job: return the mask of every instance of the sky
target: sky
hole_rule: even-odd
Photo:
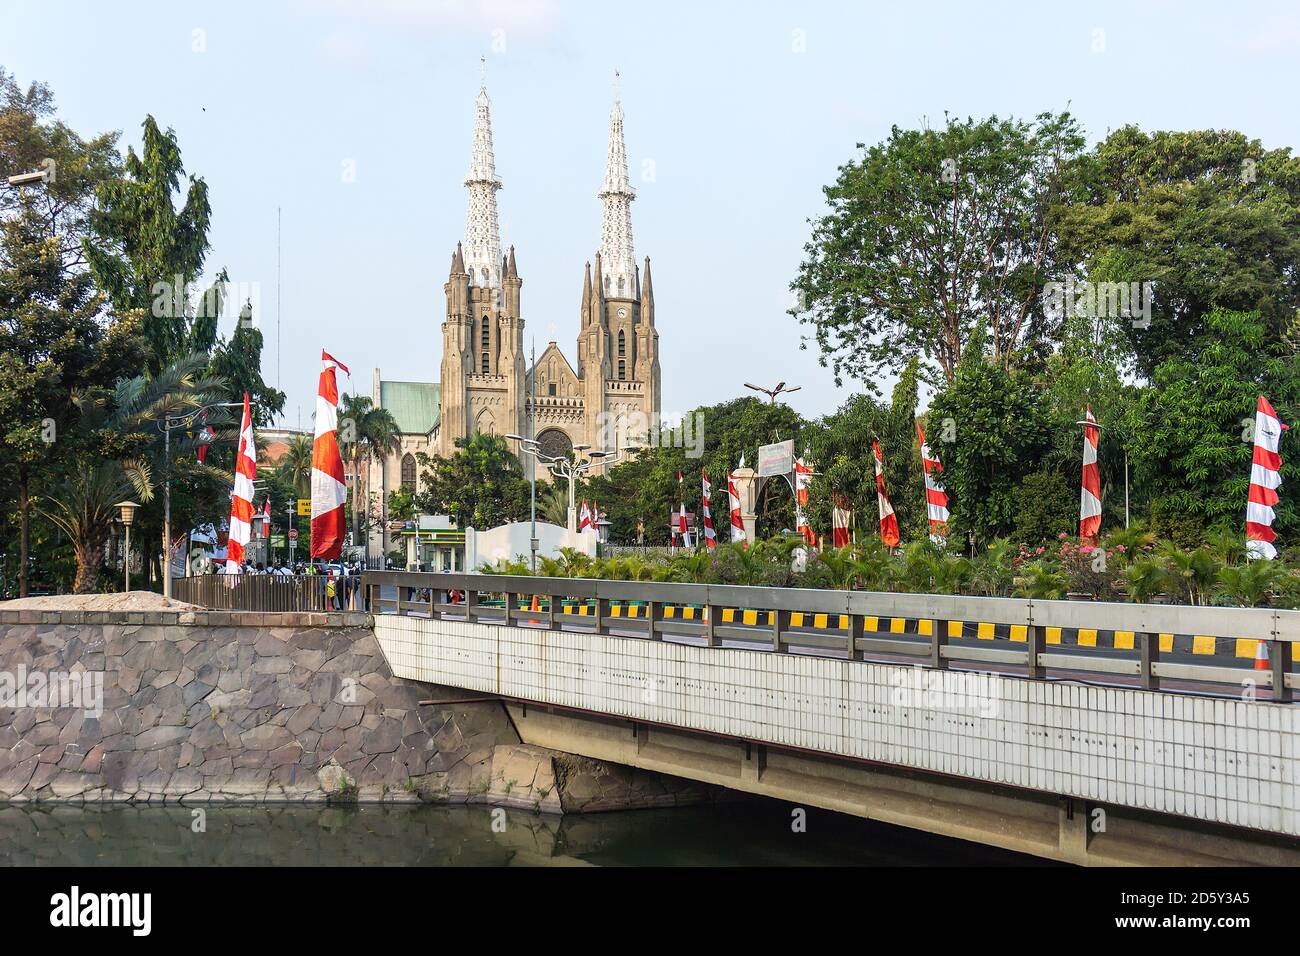
[[[652,257],[665,415],[747,394],[742,383],[800,385],[788,403],[808,417],[831,413],[862,385],[849,380],[838,388],[787,309],[809,226],[840,166],[899,126],[941,125],[944,115],[1031,117],[1045,110],[1072,110],[1093,141],[1128,122],[1149,129],[1235,128],[1271,147],[1300,147],[1300,4],[1184,3],[1162,0],[1104,3],[684,3],[584,3],[553,0],[229,0],[190,3],[6,0],[0,26],[0,64],[20,82],[45,81],[54,91],[60,117],[83,135],[121,130],[120,148],[138,144],[145,114],[176,131],[187,172],[207,180],[213,212],[209,274],[221,268],[253,296],[265,340],[264,377],[289,395],[282,424],[310,426],[322,347],[352,368],[343,389],[369,395],[375,366],[390,380],[437,380],[446,281],[452,250],[464,231],[466,174],[482,56],[491,95],[503,241],[517,248],[526,342],[556,340],[574,362],[583,267],[599,246],[603,176],[615,69],[621,73],[637,258]]]

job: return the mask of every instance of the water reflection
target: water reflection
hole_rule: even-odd
[[[194,808],[175,806],[0,806],[0,865],[55,865],[202,866],[210,865],[293,866],[832,865],[983,865],[1035,863],[1032,858],[819,811],[808,810],[806,833],[792,830],[792,807],[775,801],[756,800],[729,805],[556,817],[478,807],[450,807],[423,805],[346,808],[297,805],[266,807],[205,807],[204,831],[198,829]]]

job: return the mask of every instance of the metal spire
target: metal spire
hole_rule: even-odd
[[[496,175],[490,113],[490,102],[485,83],[485,57],[481,61],[481,86],[476,101],[476,118],[473,136],[470,168],[465,182],[469,195],[464,250],[464,262],[472,284],[500,289],[502,257],[496,198],[496,191],[503,185]]]
[[[635,193],[630,183],[624,133],[620,77],[616,70],[614,78],[614,100],[612,108],[606,172],[604,181],[598,196],[603,200],[603,214],[601,247],[603,272],[606,282],[602,292],[609,297],[635,298],[636,274],[630,208]]]

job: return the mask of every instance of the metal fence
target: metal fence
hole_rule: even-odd
[[[262,574],[208,575],[172,579],[172,595],[175,599],[209,609],[273,612],[282,611],[323,611],[360,609],[360,578],[356,576],[336,578],[332,583],[327,575],[282,575]]]
[[[1162,680],[1234,685],[1243,694],[1270,687],[1273,700],[1290,701],[1298,679],[1292,668],[1294,642],[1300,638],[1300,611],[993,598],[878,592],[771,588],[495,575],[370,571],[361,578],[370,611],[415,615],[648,638],[687,637],[715,647],[724,643],[781,653],[793,651],[904,662],[939,669],[960,666],[1002,670],[1035,678],[1105,679],[1159,690]],[[1249,649],[1248,659],[1195,659],[1193,645],[1176,639],[1225,641]],[[1113,635],[1109,646],[1101,646],[1096,638],[1103,632]],[[1070,647],[1061,640],[1068,631],[1077,637]],[[1258,647],[1268,654],[1255,660]]]

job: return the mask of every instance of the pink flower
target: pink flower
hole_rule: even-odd
[[[1068,533],[1063,532],[1058,535],[1058,539],[1060,540],[1064,540],[1068,537]]]

